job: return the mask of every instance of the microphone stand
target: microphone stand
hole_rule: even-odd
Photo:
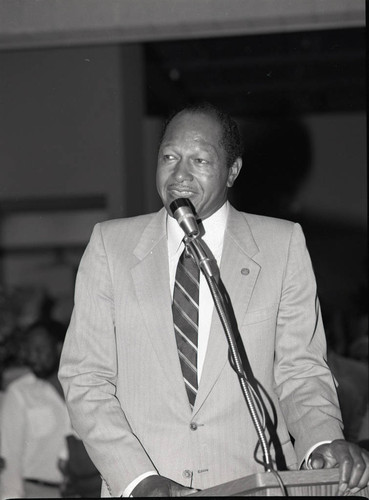
[[[263,451],[265,472],[270,472],[274,470],[271,457],[264,430],[260,422],[248,384],[247,379],[242,362],[230,319],[228,313],[224,298],[219,287],[220,272],[217,264],[214,258],[209,256],[204,243],[198,233],[197,234],[186,236],[184,239],[187,249],[206,279],[210,289],[214,303],[220,318],[229,346],[231,356],[247,405]]]

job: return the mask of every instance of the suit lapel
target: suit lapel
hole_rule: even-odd
[[[220,268],[221,278],[230,297],[238,324],[240,324],[247,310],[261,267],[252,258],[259,250],[254,240],[249,226],[243,214],[237,211],[230,205]],[[194,409],[194,413],[198,411],[211,390],[228,360],[228,343],[216,309],[214,309],[211,328],[204,365]]]
[[[171,296],[169,286],[169,270],[165,221],[166,213],[163,208],[154,217],[145,230],[134,252],[139,261],[131,271],[136,293],[142,312],[143,321],[155,353],[168,381],[177,395],[179,403],[190,412],[187,395],[184,385],[173,328],[173,321],[171,309]],[[247,310],[260,270],[260,265],[251,258],[259,251],[244,215],[230,205],[220,268],[221,277],[231,299],[237,322],[241,322]],[[205,360],[193,414],[198,411],[206,399],[228,360],[228,344],[217,311],[214,309],[210,334]]]
[[[171,308],[171,296],[169,286],[169,270],[166,231],[166,212],[162,208],[154,217],[143,233],[141,238],[134,252],[139,261],[136,266],[132,268],[131,272],[136,294],[142,313],[143,321],[155,352],[161,366],[166,375],[168,381],[173,387],[180,401],[184,402],[190,411],[187,394],[185,389],[178,355],[173,326],[173,320]]]

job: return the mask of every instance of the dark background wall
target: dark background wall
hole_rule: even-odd
[[[308,11],[309,1],[295,13],[282,1],[278,15],[261,1],[250,14],[237,2],[228,3],[228,10],[210,9],[206,1],[196,14],[184,5],[181,18],[172,9],[162,19],[154,8],[151,17],[133,7],[131,18],[123,15],[122,4],[107,2],[103,13],[98,2],[90,2],[87,12],[85,2],[72,3],[77,15],[71,17],[61,2],[55,2],[53,14],[45,2],[29,2],[44,12],[44,17],[34,15],[27,25],[27,7],[16,17],[13,2],[6,13],[14,14],[11,22],[3,16],[0,44],[0,277],[2,286],[45,289],[56,298],[60,317],[67,321],[70,314],[76,268],[94,223],[110,217],[133,215],[157,209],[160,205],[154,183],[157,144],[163,119],[171,109],[184,103],[204,98],[220,105],[235,116],[242,130],[246,146],[243,171],[230,197],[238,209],[296,220],[303,225],[316,272],[320,294],[327,316],[338,311],[353,317],[365,308],[367,251],[366,242],[366,115],[365,42],[363,13],[358,3],[352,2],[339,12],[335,3],[326,2],[327,11]],[[141,24],[131,25],[137,12]],[[165,8],[166,2],[156,2],[157,9]]]

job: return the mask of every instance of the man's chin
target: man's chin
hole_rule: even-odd
[[[34,375],[38,378],[44,380],[49,378],[53,373],[53,371],[47,370],[49,371],[41,370],[33,370]]]

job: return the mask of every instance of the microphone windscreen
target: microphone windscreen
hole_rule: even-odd
[[[177,221],[180,226],[184,232],[186,236],[193,236],[199,234],[199,230],[195,215],[195,210],[191,202],[188,198],[178,198],[171,203],[169,208],[172,212],[173,216]]]

